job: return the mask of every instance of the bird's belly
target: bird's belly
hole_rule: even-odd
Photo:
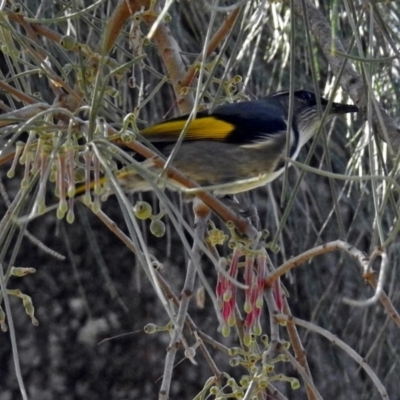
[[[234,181],[230,183],[221,184],[219,188],[217,186],[213,191],[214,194],[219,195],[235,194],[251,190],[261,186],[263,186],[272,181],[282,174],[282,170],[271,173],[265,173],[254,177],[250,177],[246,179]]]
[[[216,143],[201,143],[197,142],[195,146],[188,144],[184,144],[177,154],[172,165],[195,181],[206,190],[209,190],[218,195],[235,194],[253,189],[262,186],[275,179],[282,173],[283,169],[276,170],[276,163],[271,163],[271,159],[265,151],[259,150],[244,149],[239,146],[235,145],[230,146],[226,144]],[[199,151],[204,145],[204,148]]]

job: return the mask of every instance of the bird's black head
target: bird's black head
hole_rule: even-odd
[[[314,92],[303,90],[294,91],[294,113],[302,112],[302,110],[317,110],[317,98]],[[358,110],[357,106],[332,102],[329,112],[329,117],[331,118],[337,115],[348,113],[357,112]],[[276,99],[282,106],[289,107],[290,93],[289,91],[280,91],[270,96],[270,98]],[[322,111],[325,111],[329,101],[321,96],[320,101]]]
[[[321,97],[320,100],[322,114],[319,113],[316,95],[312,92],[304,90],[294,91],[293,104],[293,124],[296,126],[300,133],[299,141],[301,146],[309,140],[315,133],[318,129],[322,120],[322,115],[325,111],[329,103],[327,99]],[[327,122],[335,116],[347,113],[357,112],[358,110],[357,106],[332,102],[324,122]],[[280,91],[268,97],[273,101],[278,102],[284,111],[284,114],[288,113],[290,100],[290,91]]]

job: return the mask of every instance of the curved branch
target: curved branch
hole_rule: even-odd
[[[366,360],[362,357],[354,350],[352,348],[330,332],[312,323],[290,316],[280,314],[275,317],[278,322],[286,322],[293,321],[296,325],[301,326],[307,329],[324,337],[328,340],[333,344],[336,345],[348,354],[366,373],[370,378],[381,395],[382,399],[390,399],[385,388],[380,380],[371,367],[367,364]]]

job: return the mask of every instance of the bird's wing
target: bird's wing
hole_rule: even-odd
[[[243,102],[220,106],[210,113],[204,111],[197,113],[196,117],[188,126],[184,140],[205,140],[220,141],[242,145],[250,145],[269,138],[273,138],[275,134],[286,130],[286,123],[282,117],[281,110],[276,107],[276,103],[269,99]],[[188,116],[182,116],[152,126],[141,131],[142,135],[151,142],[176,142],[181,134],[187,122]]]
[[[216,116],[207,114],[201,114],[189,123],[185,136],[185,140],[212,140],[223,141],[235,130],[235,125],[223,119],[218,119]],[[184,129],[187,122],[188,116],[185,116],[159,123],[143,130],[140,133],[147,139],[152,142],[176,142]]]

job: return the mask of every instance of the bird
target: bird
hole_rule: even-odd
[[[313,92],[305,90],[296,90],[293,94],[293,114],[289,139],[287,130],[290,98],[290,91],[280,91],[259,99],[221,105],[210,111],[200,111],[188,125],[182,141],[170,164],[205,189],[218,196],[233,195],[251,190],[271,182],[283,173],[286,157],[296,159],[302,147],[316,134],[321,122],[321,115],[318,111],[317,98]],[[188,120],[189,116],[185,115],[158,123],[140,131],[141,136],[150,142],[167,158],[171,154]],[[136,172],[129,168],[116,173],[119,182],[127,192],[151,191],[153,187]],[[357,106],[333,102],[328,112],[325,123],[337,116],[358,111]],[[149,159],[144,162],[152,172],[161,172]],[[320,102],[323,113],[327,107],[328,100],[321,97]],[[177,182],[167,181],[167,187],[174,189],[180,186]],[[287,154],[287,138],[289,142],[289,154]]]

